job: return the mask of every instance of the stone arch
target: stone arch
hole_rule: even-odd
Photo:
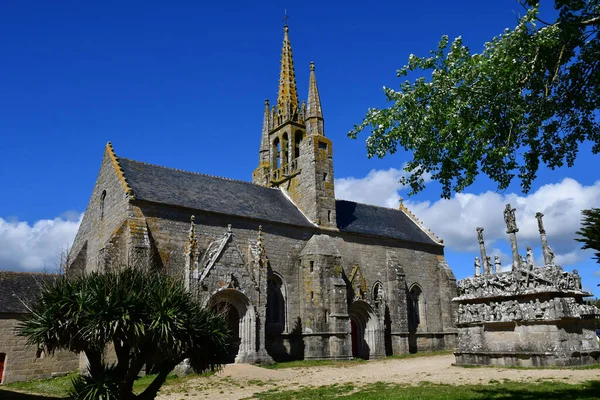
[[[288,296],[287,286],[281,275],[274,271],[270,271],[267,280],[267,286],[266,327],[267,333],[279,333],[288,332],[287,310]]]
[[[276,168],[280,168],[281,166],[281,161],[280,157],[281,151],[281,147],[279,137],[277,137],[273,140],[272,145],[272,165],[276,167]]]
[[[256,313],[255,308],[250,302],[247,296],[243,293],[235,289],[229,288],[215,292],[208,301],[207,306],[227,313],[232,331],[238,335],[238,341],[232,341],[229,358],[225,362],[243,362],[249,357],[253,356],[256,351],[256,345],[257,341],[256,334]],[[237,327],[235,324],[235,318],[237,318]]]
[[[369,359],[378,353],[378,343],[381,333],[381,329],[379,325],[378,319],[372,307],[366,302],[362,300],[356,300],[349,307],[348,312],[351,322],[352,348],[352,355],[356,358]]]

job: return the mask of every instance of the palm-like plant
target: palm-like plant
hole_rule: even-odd
[[[153,399],[168,375],[178,364],[188,359],[191,367],[197,372],[218,368],[228,349],[229,333],[226,319],[215,311],[201,307],[184,287],[181,281],[165,275],[132,268],[122,268],[112,272],[91,274],[73,279],[62,278],[43,290],[40,295],[30,306],[31,312],[21,324],[20,333],[28,338],[28,342],[51,354],[58,350],[67,350],[84,353],[88,360],[89,377],[82,377],[74,382],[73,398]],[[144,365],[152,366],[157,375],[148,387],[139,395],[133,395],[133,385]],[[117,362],[113,365],[108,365],[103,355],[113,347]]]
[[[598,264],[600,261],[600,208],[594,208],[582,210],[583,219],[581,229],[575,233],[582,237],[574,239],[583,243],[582,249],[591,249],[595,251],[595,258]]]

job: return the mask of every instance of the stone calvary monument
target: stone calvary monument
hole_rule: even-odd
[[[458,296],[452,300],[458,304],[457,326],[459,332],[458,349],[455,353],[457,365],[555,366],[590,364],[599,362],[600,348],[595,332],[600,316],[600,309],[582,300],[592,294],[582,290],[581,278],[577,271],[567,272],[554,262],[554,254],[547,241],[541,213],[536,214],[541,239],[544,262],[544,266],[535,266],[533,252],[529,246],[525,257],[520,256],[517,247],[515,210],[508,203],[503,214],[510,238],[513,262],[511,271],[502,272],[499,257],[495,256],[494,265],[486,254],[482,227],[476,228],[482,258],[476,257],[474,276],[458,281]]]

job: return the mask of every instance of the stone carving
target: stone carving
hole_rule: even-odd
[[[516,232],[518,231],[515,214],[516,208],[511,208],[511,204],[507,204],[505,208],[504,214],[504,218],[507,228],[506,232],[510,235],[511,249],[513,260],[513,270],[517,269],[520,261],[520,257],[518,252],[518,248],[516,236]]]
[[[546,239],[540,213],[536,214],[544,253],[544,266],[536,266],[532,249],[527,247],[526,257],[519,255],[516,240],[517,227],[513,208],[508,204],[504,212],[504,216],[510,238],[513,262],[511,271],[503,272],[499,256],[494,257],[495,271],[488,273],[484,265],[492,265],[482,246],[482,228],[478,228],[478,241],[481,247],[484,266],[484,270],[481,274],[479,257],[475,258],[475,276],[457,281],[458,296],[452,300],[458,304],[456,321],[458,332],[458,348],[455,353],[457,365],[523,365],[527,366],[578,365],[595,363],[600,360],[600,347],[594,331],[600,318],[600,309],[582,300],[592,294],[582,291],[581,277],[575,269],[572,274],[563,270],[561,266],[554,264],[554,255]]]
[[[581,277],[577,272],[569,273],[565,271],[559,266],[540,267],[529,269],[528,263],[524,262],[518,271],[501,272],[488,276],[480,275],[458,281],[458,290],[460,298],[493,297],[520,294],[529,292],[552,291],[568,290],[569,291],[581,291]],[[500,265],[499,260],[496,260],[496,269]]]
[[[378,282],[374,285],[373,290],[373,299],[376,306],[377,307],[381,304],[383,304],[385,300],[384,293],[383,284],[380,282]]]
[[[511,204],[507,204],[505,208],[504,214],[504,218],[507,228],[507,229],[506,233],[511,234],[509,233],[514,233],[518,232],[518,229],[516,224],[516,220],[515,213],[516,209],[515,208],[511,208]]]
[[[502,267],[500,259],[498,255],[495,255],[494,257],[495,273],[501,273],[502,271]]]
[[[474,267],[475,269],[474,276],[480,276],[480,265],[481,265],[479,257],[476,256],[474,262]]]
[[[484,228],[482,227],[477,227],[478,242],[480,247],[481,259],[482,264],[483,262],[483,275],[487,275],[491,273],[491,265],[488,261],[488,258],[486,254],[485,243],[484,244],[483,234]]]
[[[546,234],[545,228],[544,227],[542,218],[544,214],[538,211],[535,216],[537,220],[540,237],[542,245],[542,250],[545,264],[550,265],[554,263],[554,253],[548,244]]]
[[[526,260],[527,260],[528,269],[532,269],[535,267],[534,258],[532,250],[533,249],[529,246],[527,246]]]
[[[520,302],[517,300],[510,300],[486,304],[482,303],[478,304],[459,304],[456,324],[469,324],[487,322],[511,322],[543,320],[548,321],[569,318],[580,318],[583,316],[600,314],[600,310],[596,306],[585,303],[579,304],[571,297],[565,298],[555,298],[540,302],[539,297],[535,300]]]
[[[354,294],[354,300],[364,300],[366,295],[367,289],[367,284],[365,279],[363,276],[359,266],[355,265],[350,275],[350,280],[351,284]]]

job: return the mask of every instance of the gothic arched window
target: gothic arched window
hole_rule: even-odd
[[[282,135],[281,152],[281,165],[284,166],[288,164],[289,152],[289,142],[288,135],[289,134],[285,133]]]
[[[281,149],[279,137],[275,138],[273,142],[272,153],[273,158],[272,160],[272,164],[279,168],[281,167],[280,152]]]
[[[424,328],[423,324],[424,320],[424,303],[422,297],[422,289],[416,284],[411,287],[409,292],[407,301],[409,329],[410,331],[415,332],[419,327]]]
[[[300,145],[302,141],[303,137],[303,133],[302,132],[298,130],[295,134],[294,137],[294,158],[298,158],[300,155]]]
[[[267,281],[267,301],[266,314],[267,330],[271,333],[280,333],[285,331],[285,321],[286,315],[285,311],[286,301],[286,289],[280,276],[276,274],[271,274]]]

